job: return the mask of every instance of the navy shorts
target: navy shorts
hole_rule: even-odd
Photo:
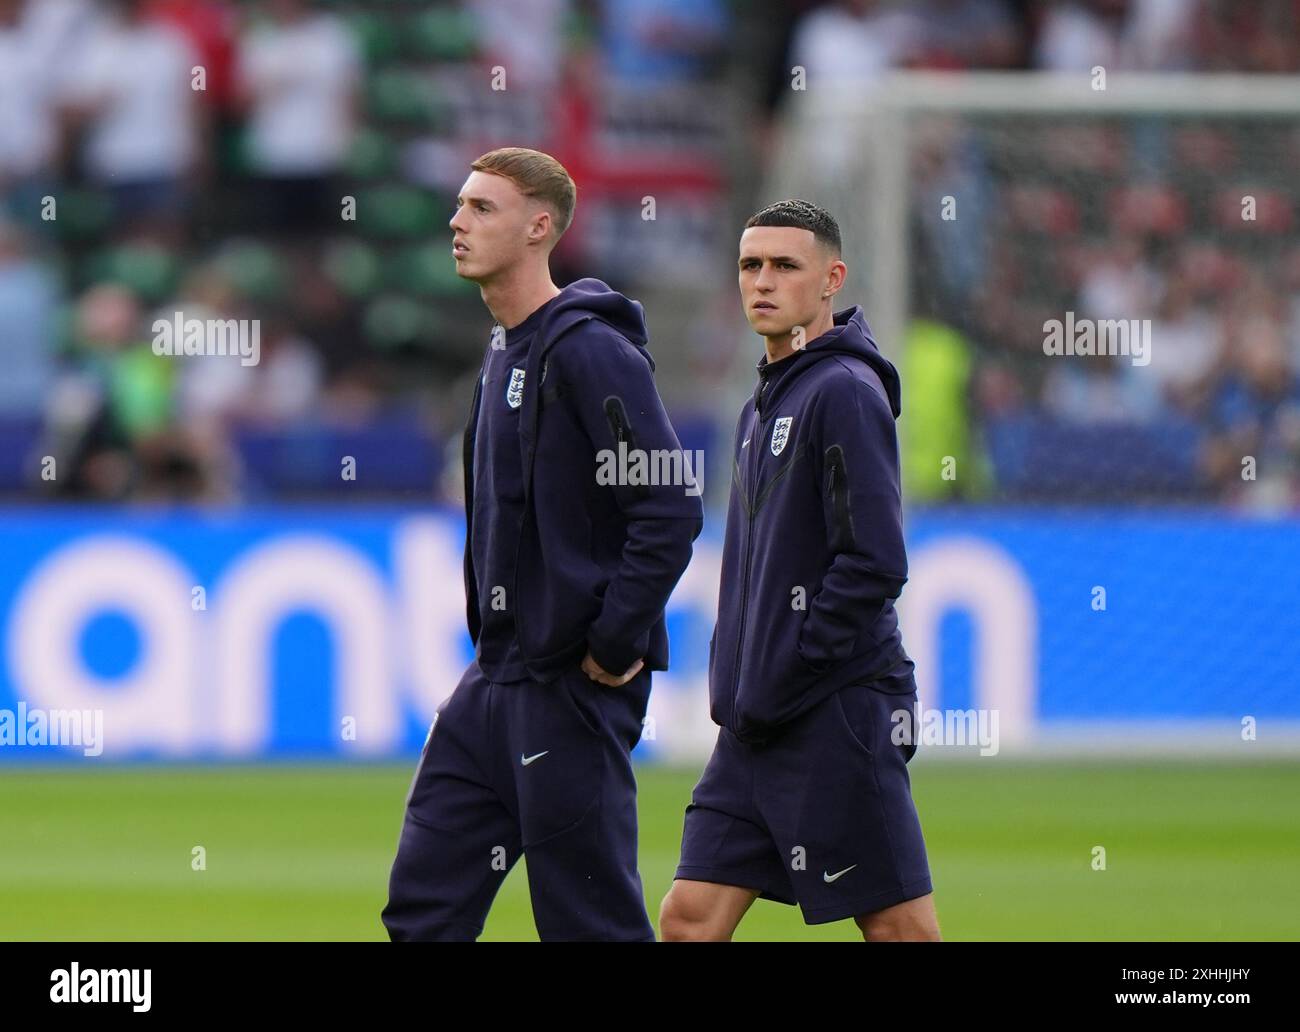
[[[481,933],[488,910],[503,880],[521,855],[525,855],[535,925],[542,940],[654,940],[637,865],[636,786],[629,754],[640,739],[652,677],[645,669],[619,689],[593,682],[576,666],[551,682],[491,683],[474,661],[435,717],[407,797],[405,816],[382,919],[393,941],[475,940]]]
[[[906,764],[916,752],[915,741],[895,743],[896,713],[914,714],[918,698],[913,677],[911,692],[888,692],[867,684],[846,687],[800,716],[764,744],[745,744],[724,728],[686,810],[680,862],[674,878],[733,885],[757,890],[762,898],[799,906],[807,924],[819,924],[870,913],[933,891],[921,826],[913,803]]]

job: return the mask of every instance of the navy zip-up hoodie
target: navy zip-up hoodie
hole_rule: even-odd
[[[835,314],[833,328],[777,364],[758,363],[759,383],[738,421],[716,627],[710,653],[711,718],[743,740],[757,743],[847,684],[890,681],[892,687],[911,674],[912,664],[902,646],[894,605],[908,576],[901,520],[900,470],[895,421],[902,410],[898,371],[878,350],[859,306]]]
[[[492,535],[493,540],[511,539],[515,544],[514,584],[504,586],[506,603],[514,614],[519,655],[532,678],[545,683],[580,662],[588,649],[604,670],[620,675],[640,658],[650,670],[666,670],[669,658],[664,612],[669,596],[689,562],[693,543],[703,526],[702,502],[683,485],[601,484],[597,474],[601,450],[680,451],[680,445],[655,388],[642,306],[589,277],[568,285],[545,307],[522,368],[511,368],[502,390],[485,391],[484,374],[479,378],[464,439],[467,535],[464,565],[468,628],[477,647],[489,597],[481,598],[473,551],[476,491],[509,491],[512,485],[474,484],[477,424],[484,404],[518,407],[522,507],[514,506],[512,535]]]

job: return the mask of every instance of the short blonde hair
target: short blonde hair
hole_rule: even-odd
[[[553,209],[556,240],[564,233],[571,223],[576,205],[576,185],[562,164],[552,157],[540,151],[518,147],[504,147],[487,152],[474,161],[470,167],[474,170],[500,175],[510,180],[526,196],[538,199]]]

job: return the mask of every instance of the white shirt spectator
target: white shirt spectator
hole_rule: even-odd
[[[1052,8],[1046,13],[1035,49],[1034,63],[1038,68],[1055,72],[1089,72],[1095,65],[1110,69],[1116,66],[1119,48],[1117,34],[1112,26],[1092,12],[1074,4]]]
[[[197,147],[195,95],[191,85],[193,68],[200,63],[184,36],[168,25],[147,22],[131,24],[106,21],[90,34],[70,73],[66,88],[69,101],[94,107],[87,147],[88,168],[98,180],[114,183],[174,178],[186,173],[195,159]]]
[[[848,85],[869,83],[882,74],[902,64],[919,39],[920,25],[910,13],[895,7],[858,16],[838,5],[816,10],[805,16],[795,28],[791,45],[791,65],[806,68],[808,84]]]
[[[1185,70],[1194,64],[1193,29],[1195,6],[1187,0],[1135,0],[1122,20],[1104,18],[1077,4],[1067,4],[1050,9],[1045,16],[1035,51],[1035,64],[1038,68],[1058,72],[1088,72],[1097,65],[1111,70],[1150,71]]]
[[[249,134],[251,163],[259,173],[275,176],[319,176],[335,171],[346,156],[352,137],[352,96],[361,78],[361,56],[347,25],[329,14],[320,14],[285,23],[270,23],[254,31],[243,43],[240,58],[240,75],[243,86],[254,96]]]
[[[45,168],[53,157],[55,142],[55,119],[50,107],[38,55],[31,47],[28,35],[20,28],[0,28],[0,179],[32,175]]]
[[[554,85],[563,66],[563,24],[568,14],[569,0],[473,0],[469,6],[478,28],[478,37],[487,55],[507,68],[507,84],[543,88]]]
[[[179,411],[186,422],[201,425],[234,423],[279,426],[313,419],[318,412],[324,377],[324,365],[316,348],[304,338],[290,335],[280,339],[264,351],[257,366],[245,366],[238,357],[220,358],[187,358],[182,361],[177,394]],[[187,318],[223,318],[222,314],[202,306],[185,306]],[[170,319],[170,312],[164,309],[158,312],[158,318]]]
[[[1130,13],[1130,21],[1124,39],[1127,62],[1133,70],[1166,71],[1184,71],[1194,69],[1196,62],[1195,28],[1196,4],[1191,0],[1135,0]]]
[[[1081,315],[1095,319],[1125,319],[1144,318],[1152,314],[1162,293],[1163,282],[1159,274],[1141,259],[1136,242],[1118,242],[1111,245],[1111,255],[1090,268],[1085,275],[1080,290],[1078,306]]]
[[[27,0],[22,13],[21,24],[32,66],[40,69],[39,76],[46,88],[54,91],[67,78],[75,64],[67,59],[69,54],[78,53],[91,32],[107,19],[100,5],[92,5],[90,0]]]
[[[1149,372],[1163,388],[1182,390],[1189,389],[1205,378],[1215,366],[1220,354],[1219,329],[1214,319],[1202,310],[1190,309],[1175,318],[1159,318],[1153,321],[1151,332],[1151,358]]]

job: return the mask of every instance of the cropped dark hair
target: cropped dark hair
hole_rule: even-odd
[[[775,226],[801,228],[811,231],[817,241],[839,258],[841,251],[841,238],[838,224],[827,210],[811,202],[800,199],[787,199],[775,203],[764,208],[753,215],[745,222],[745,228]]]

